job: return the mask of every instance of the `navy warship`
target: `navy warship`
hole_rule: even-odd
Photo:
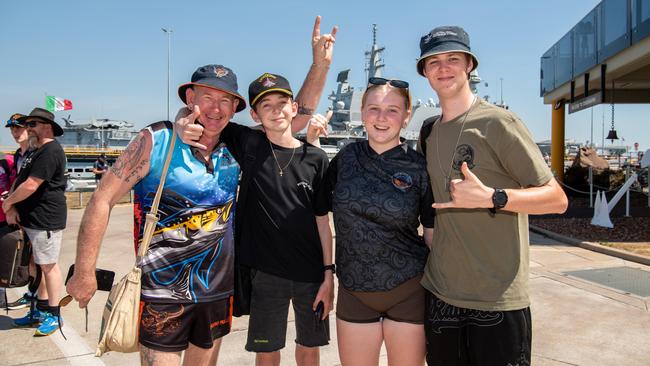
[[[75,148],[82,149],[105,150],[124,149],[132,139],[136,136],[138,132],[131,123],[124,121],[105,119],[93,119],[88,123],[77,123],[71,120],[70,116],[62,118],[65,123],[63,136],[57,137],[57,139],[62,146],[72,151]]]
[[[138,133],[133,124],[125,121],[106,119],[93,119],[87,123],[76,123],[68,116],[62,118],[65,123],[63,127],[64,134],[57,139],[64,149],[67,158],[68,190],[93,190],[96,186],[93,170],[93,165],[100,154],[105,153],[109,164],[113,163],[128,144]]]

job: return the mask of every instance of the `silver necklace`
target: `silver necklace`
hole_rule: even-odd
[[[267,139],[274,159],[279,170],[279,176],[283,177],[283,172],[290,164],[291,163],[295,153],[296,147],[293,148],[292,152],[291,157],[284,167],[281,166],[278,160],[276,155],[272,144],[270,140]]]
[[[452,157],[449,166],[449,172],[445,173],[440,160],[439,145],[439,123],[436,127],[436,145],[437,159],[439,167],[442,172],[445,176],[445,190],[450,193],[451,176],[453,169],[453,165],[455,158],[456,153],[461,136],[464,129],[465,123],[470,111],[472,110],[477,99],[477,96],[475,95],[471,104],[467,111],[465,112],[463,117],[461,127],[457,139],[456,143],[454,147]],[[442,115],[438,121],[438,123],[442,119]]]

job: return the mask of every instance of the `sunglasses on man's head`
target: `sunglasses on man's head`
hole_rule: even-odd
[[[379,77],[372,77],[368,79],[368,84],[375,85],[383,85],[388,84],[391,86],[396,88],[407,89],[409,88],[409,84],[408,82],[396,79],[387,79]]]

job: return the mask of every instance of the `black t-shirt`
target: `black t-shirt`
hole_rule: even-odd
[[[244,170],[243,160],[248,155],[255,155],[261,160],[256,162],[257,169],[249,187],[244,206],[237,208],[235,225],[241,225],[238,231],[242,234],[238,241],[238,262],[267,273],[291,280],[303,282],[323,282],[323,263],[322,248],[314,215],[324,215],[328,213],[328,207],[315,205],[316,192],[322,187],[322,182],[328,166],[328,158],[323,150],[307,143],[295,149],[272,145],[265,135],[258,139],[261,146],[250,146],[248,140],[252,134],[265,134],[261,131],[230,122],[222,132],[220,137]],[[278,163],[282,167],[283,175],[279,174]],[[271,150],[271,145],[275,153],[276,161]]]
[[[336,253],[337,277],[344,288],[355,291],[387,291],[423,273],[429,249],[417,232],[420,222],[424,227],[433,228],[435,211],[431,206],[433,199],[424,157],[406,145],[402,144],[381,154],[377,154],[365,140],[345,146],[331,162],[319,201],[327,202],[333,211],[336,234]]]
[[[28,228],[43,230],[60,230],[65,228],[67,215],[67,210],[65,194],[66,180],[65,176],[66,160],[64,152],[58,141],[54,140],[43,145],[28,157],[24,161],[15,183],[16,188],[30,177],[40,178],[44,181],[33,194],[15,205],[20,216],[21,225]]]
[[[23,155],[22,150],[20,147],[15,151],[14,156],[14,169],[16,173],[16,177],[18,173],[22,167],[22,165],[26,158],[27,158],[32,154],[33,154],[36,149],[32,148],[31,147],[27,149]]]

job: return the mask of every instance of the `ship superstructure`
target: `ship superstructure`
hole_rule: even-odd
[[[132,139],[136,136],[138,132],[131,123],[124,121],[105,119],[93,119],[88,123],[81,124],[72,121],[69,117],[63,119],[65,123],[64,130],[64,135],[56,138],[64,148],[109,149],[124,149]]]
[[[68,190],[92,190],[96,187],[95,176],[93,172],[93,165],[101,153],[106,154],[110,166],[130,142],[138,133],[133,124],[125,121],[106,119],[93,119],[87,123],[79,123],[72,121],[70,116],[62,118],[65,124],[63,125],[64,134],[56,138],[65,151],[67,160]]]

